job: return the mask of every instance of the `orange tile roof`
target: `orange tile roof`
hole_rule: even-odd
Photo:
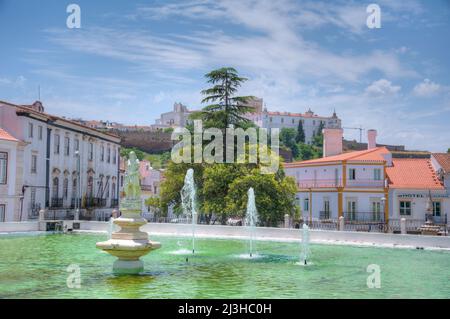
[[[433,156],[442,168],[444,171],[444,173],[450,173],[450,153],[432,153]]]
[[[331,156],[310,160],[288,163],[283,164],[286,167],[293,167],[306,165],[321,164],[333,162],[351,161],[364,162],[384,162],[385,158],[381,155],[385,154],[389,154],[391,152],[385,147],[379,147],[368,150],[358,151],[354,151],[337,155]]]
[[[430,159],[393,159],[393,165],[387,168],[387,174],[389,181],[389,188],[422,189],[445,189],[441,181],[439,181],[432,166]]]
[[[18,139],[14,138],[11,134],[4,130],[5,129],[0,128],[0,140],[2,140],[15,141],[15,142],[19,141]]]

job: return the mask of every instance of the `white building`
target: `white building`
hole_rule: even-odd
[[[8,197],[21,198],[14,204],[5,200],[3,191],[1,192],[0,205],[5,205],[6,221],[15,221],[36,218],[40,209],[44,208],[54,211],[64,211],[75,208],[87,209],[91,212],[98,210],[109,211],[118,205],[119,149],[119,137],[87,127],[73,121],[45,113],[41,103],[37,102],[29,106],[22,106],[0,101],[0,127],[18,142],[0,140],[0,149],[3,153],[7,153],[6,170],[15,174],[15,181],[11,179],[7,183],[15,183],[14,187],[8,184],[9,190]],[[13,150],[13,142],[18,146]]]
[[[298,186],[297,200],[302,210],[303,218],[310,220],[336,220],[342,215],[346,221],[384,222],[397,221],[403,217],[410,221],[417,221],[417,227],[426,220],[427,208],[429,206],[436,218],[436,222],[443,222],[441,217],[450,214],[450,204],[448,192],[445,188],[442,180],[437,177],[430,159],[392,159],[392,155],[386,147],[376,147],[376,131],[368,130],[368,150],[342,153],[342,129],[324,129],[324,158],[284,164],[286,174],[293,177],[296,181]],[[429,194],[431,194],[433,204],[428,204]]]
[[[276,112],[267,111],[263,106],[263,98],[254,98],[248,101],[246,105],[251,107],[255,110],[245,116],[256,125],[260,127],[269,129],[274,128],[292,128],[297,129],[301,120],[305,136],[305,143],[311,143],[314,135],[318,133],[321,128],[341,128],[341,121],[334,112],[332,116],[319,116],[309,109],[304,113]],[[180,103],[174,103],[173,111],[161,114],[160,119],[156,120],[156,124],[151,125],[153,128],[184,127],[190,122],[189,117],[194,111],[188,110],[186,106]]]
[[[189,117],[192,113],[192,111],[189,111],[186,106],[181,103],[174,103],[173,111],[160,114],[160,119],[157,119],[152,126],[154,128],[159,128],[180,127],[185,127],[189,122]]]

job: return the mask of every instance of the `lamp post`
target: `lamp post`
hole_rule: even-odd
[[[77,189],[75,201],[75,218],[73,219],[78,220],[79,218],[80,209],[81,203],[81,183],[80,164],[80,155],[79,150],[76,150],[75,153],[77,160]]]
[[[383,214],[383,219],[386,226],[387,227],[388,225],[386,223],[386,219],[384,214],[385,212],[386,198],[383,196],[381,199],[381,210],[380,214]]]

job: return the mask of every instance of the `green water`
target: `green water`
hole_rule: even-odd
[[[261,258],[245,259],[238,256],[246,251],[246,242],[237,240],[201,239],[196,240],[197,254],[186,262],[186,255],[172,253],[181,249],[189,249],[190,243],[187,238],[151,237],[162,243],[162,248],[144,257],[146,273],[138,276],[116,276],[111,273],[113,257],[95,248],[95,242],[106,240],[106,235],[80,234],[54,235],[14,235],[0,236],[0,298],[7,298],[299,298],[450,298],[450,251],[436,251],[320,245],[311,245],[312,265],[306,267],[297,265],[300,244],[296,243],[266,242],[256,242],[256,249]],[[367,288],[368,274],[366,269],[369,264],[379,264],[381,272],[381,288]],[[79,265],[81,273],[81,288],[68,288],[66,282],[69,275],[66,268],[71,264]]]

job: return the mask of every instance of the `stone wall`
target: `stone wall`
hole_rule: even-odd
[[[171,139],[171,133],[166,133],[159,130],[153,131],[113,131],[121,137],[121,146],[129,148],[135,147],[144,151],[148,153],[158,153],[171,150],[172,147],[175,143]]]

